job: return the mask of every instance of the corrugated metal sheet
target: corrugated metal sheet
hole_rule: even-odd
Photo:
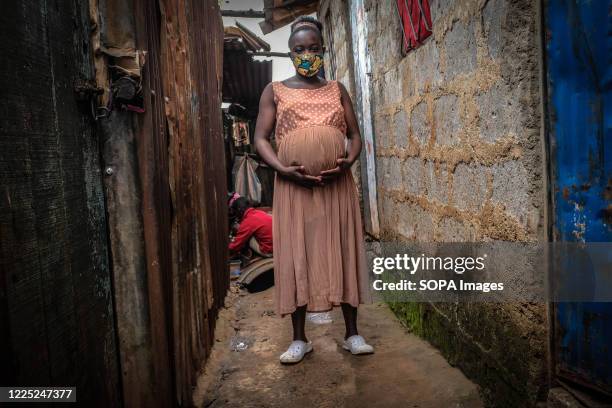
[[[226,102],[238,103],[246,107],[251,106],[257,107],[262,92],[266,85],[272,81],[272,61],[255,61],[252,56],[244,52],[227,50],[224,52],[223,73],[224,80],[223,85],[223,101]]]
[[[144,0],[134,0],[133,16],[121,15],[118,21],[105,23],[109,27],[119,27],[119,32],[134,30],[134,48],[147,52],[142,79],[144,113],[136,115],[126,112],[113,112],[107,121],[119,115],[132,115],[133,120],[123,121],[121,131],[135,141],[134,148],[122,155],[122,160],[136,175],[121,185],[114,184],[109,193],[123,189],[139,193],[133,195],[124,194],[123,207],[128,202],[138,203],[142,219],[130,217],[131,225],[122,225],[128,216],[119,217],[115,207],[108,208],[113,231],[117,231],[117,237],[125,235],[123,230],[136,230],[144,241],[144,251],[136,253],[126,243],[115,245],[112,234],[113,258],[143,257],[131,262],[146,265],[142,280],[117,279],[115,288],[118,312],[134,318],[132,330],[120,323],[121,357],[125,404],[132,406],[186,406],[191,404],[191,391],[212,345],[217,310],[223,303],[229,280],[226,264],[227,242],[226,186],[221,117],[220,85],[222,80],[223,32],[220,12],[216,0],[162,0],[154,5]],[[126,140],[111,134],[119,128],[111,128],[107,131],[117,150]]]
[[[229,282],[226,264],[227,229],[225,167],[221,126],[220,93],[223,31],[217,3],[213,1],[169,0],[152,4],[144,0],[136,0],[126,13],[133,12],[133,16],[103,13],[104,18],[120,18],[103,26],[121,31],[111,38],[126,38],[124,31],[134,31],[132,49],[146,51],[146,62],[141,76],[144,113],[114,112],[101,122],[105,124],[109,160],[119,160],[123,165],[113,177],[108,189],[109,217],[113,258],[124,261],[116,266],[115,297],[118,314],[124,401],[127,406],[186,406],[191,404],[191,390],[211,348],[217,309],[222,305]],[[132,246],[122,237],[134,235]],[[120,203],[115,198],[120,191],[123,198]],[[109,64],[118,63],[109,55]],[[108,4],[118,0],[103,0]],[[125,150],[126,143],[133,147]]]
[[[161,26],[162,75],[165,101],[165,110],[168,128],[169,180],[173,212],[171,235],[172,248],[171,303],[172,334],[177,403],[184,405],[190,403],[192,387],[213,343],[213,332],[218,308],[222,305],[229,283],[227,268],[227,211],[225,199],[227,193],[220,104],[221,100],[223,29],[218,3],[213,0],[160,0]]]
[[[223,84],[222,93],[224,102],[237,103],[247,107],[258,107],[259,99],[264,88],[272,80],[272,61],[255,61],[248,52],[254,52],[262,50],[270,51],[270,46],[264,41],[238,23],[238,27],[225,27],[223,49],[224,53],[223,66]]]
[[[554,221],[553,236],[556,241],[583,242],[608,242],[612,240],[611,214],[612,204],[612,107],[612,66],[609,61],[612,47],[612,4],[611,0],[597,1],[573,1],[551,0],[545,3],[547,85],[548,89],[548,124]],[[556,365],[556,374],[560,377],[597,390],[612,396],[612,303],[586,303],[558,303],[554,305],[554,346]],[[589,280],[589,270],[580,270],[576,274]]]
[[[169,178],[168,136],[165,113],[164,94],[161,74],[162,70],[160,43],[161,22],[158,4],[153,5],[147,0],[134,0],[136,35],[136,48],[147,51],[147,60],[142,75],[143,98],[145,115],[138,115],[137,138],[140,141],[137,152],[142,193],[141,201],[147,274],[147,283],[150,317],[152,386],[157,406],[173,406],[176,400],[173,358],[170,352],[173,343],[171,315],[172,285],[172,249],[171,245],[172,213]]]

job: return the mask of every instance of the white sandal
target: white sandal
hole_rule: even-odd
[[[343,344],[343,349],[350,351],[353,355],[368,354],[374,353],[374,349],[371,345],[367,344],[364,338],[360,335],[353,335],[346,339]]]
[[[313,350],[312,346],[312,342],[306,342],[299,340],[297,340],[292,342],[287,351],[280,356],[280,362],[283,364],[294,364],[299,362],[303,359],[305,355]]]

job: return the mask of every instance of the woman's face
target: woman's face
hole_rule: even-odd
[[[324,48],[322,45],[320,36],[314,31],[309,29],[301,30],[294,34],[289,44],[290,46],[290,53],[292,58],[299,54],[307,53],[320,54],[324,53]]]
[[[290,46],[290,56],[298,74],[305,77],[313,77],[319,72],[323,65],[323,55],[324,49],[321,43],[321,39],[319,34],[312,30],[302,30],[297,32],[291,37]]]

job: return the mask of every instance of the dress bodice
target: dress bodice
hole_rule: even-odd
[[[294,130],[307,127],[318,126],[327,126],[334,127],[346,134],[346,125],[338,81],[330,81],[322,87],[314,89],[300,89],[290,88],[279,81],[272,84],[276,109],[276,126],[275,137],[279,141]]]

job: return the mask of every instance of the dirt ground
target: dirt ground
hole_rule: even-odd
[[[257,293],[250,293],[233,287],[227,301],[227,307],[221,311],[216,332],[216,343],[194,393],[196,407],[289,407],[293,408],[312,407],[403,407],[457,407],[482,407],[477,387],[457,369],[450,366],[437,350],[421,339],[407,332],[384,304],[365,305],[359,308],[359,331],[375,348],[375,355],[353,356],[341,348],[344,329],[341,311],[338,307],[332,313],[333,323],[320,325],[307,322],[307,335],[313,343],[314,350],[298,365],[284,366],[279,363],[279,355],[287,349],[291,339],[290,317],[282,319],[274,315],[273,288]]]

